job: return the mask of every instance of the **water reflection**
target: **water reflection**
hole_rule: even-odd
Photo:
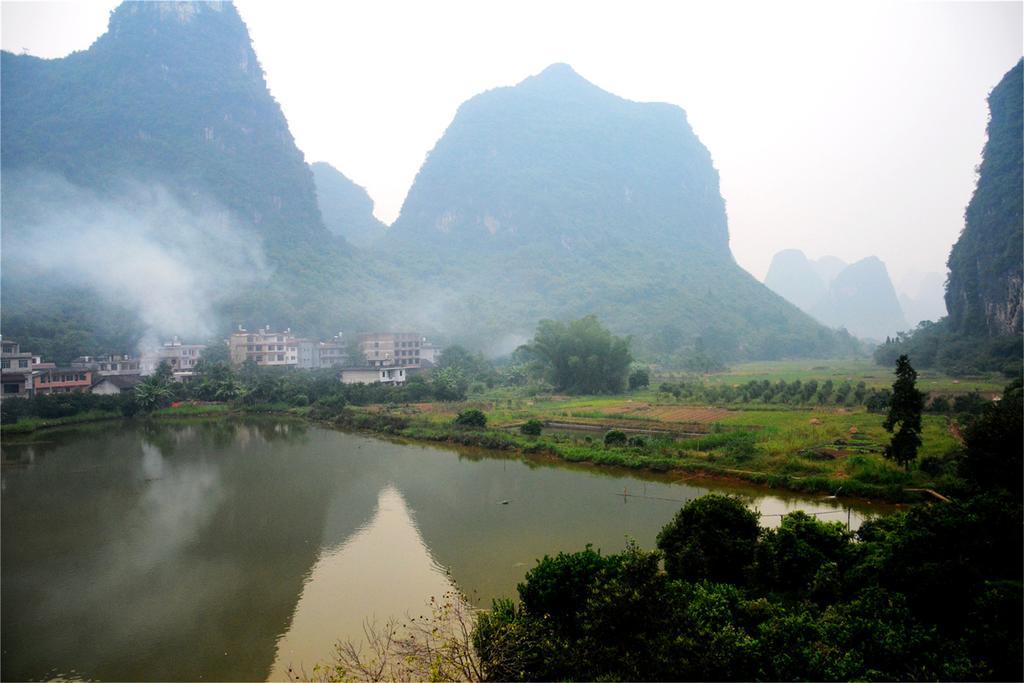
[[[304,586],[289,629],[278,642],[276,659],[270,675],[270,680],[285,680],[289,669],[311,671],[314,664],[325,659],[339,637],[357,637],[367,619],[382,625],[389,619],[430,613],[426,607],[431,596],[440,596],[453,587],[451,581],[431,556],[400,493],[392,486],[387,486],[379,493],[376,511],[372,519],[337,548],[327,547],[313,568]]]
[[[98,679],[255,680],[281,677],[288,665],[307,665],[329,656],[334,639],[360,635],[363,618],[391,616],[422,609],[428,596],[443,594],[452,580],[478,604],[487,605],[494,596],[509,595],[538,557],[592,543],[610,553],[621,549],[629,537],[650,548],[657,533],[684,501],[705,493],[706,487],[665,477],[503,457],[481,451],[458,451],[389,442],[272,419],[196,421],[54,431],[22,445],[4,444],[2,476],[2,678],[18,680],[72,674]],[[740,488],[766,516],[792,509],[843,510],[841,502],[772,496]],[[862,513],[854,510],[850,523],[858,525]]]

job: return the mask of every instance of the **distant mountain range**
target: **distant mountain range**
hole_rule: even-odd
[[[493,351],[508,350],[531,335],[539,318],[597,315],[619,334],[631,334],[642,356],[674,365],[698,350],[725,359],[842,354],[856,347],[854,340],[823,327],[739,268],[731,255],[724,204],[710,153],[696,136],[683,110],[670,104],[631,102],[601,90],[561,63],[513,87],[491,90],[466,101],[422,167],[393,227],[383,230],[365,193],[328,165],[308,166],[265,82],[244,23],[231,3],[124,3],[112,13],[108,31],[88,49],[57,60],[2,54],[3,333],[38,352],[65,358],[82,353],[130,351],[146,334],[220,334],[238,324],[288,326],[310,336],[385,327],[412,329]]]
[[[826,325],[843,328],[864,339],[882,340],[908,328],[908,324],[885,266],[877,257],[869,257],[848,265],[837,257],[827,256],[815,261],[808,259],[801,250],[789,249],[776,253],[765,279],[766,285]]]

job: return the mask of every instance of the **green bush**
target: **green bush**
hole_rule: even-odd
[[[481,411],[477,409],[468,409],[459,413],[454,420],[454,424],[461,427],[480,428],[486,427],[487,421],[486,415]]]
[[[520,433],[529,436],[538,436],[542,434],[543,423],[536,419],[529,419],[527,422],[520,426]]]
[[[609,430],[604,437],[604,446],[625,446],[628,440],[626,434],[620,430]]]

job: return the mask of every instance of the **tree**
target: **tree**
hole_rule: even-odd
[[[636,367],[629,373],[628,384],[630,390],[634,390],[642,388],[648,387],[650,383],[650,375],[649,370],[645,367]]]
[[[670,523],[663,528],[657,538],[657,546],[665,555],[665,570],[670,577],[693,581],[708,580],[716,582],[743,582],[746,568],[753,563],[759,532],[758,514],[752,511],[738,498],[716,494],[709,494],[688,502]]]
[[[897,360],[895,373],[897,378],[892,387],[892,394],[887,417],[882,426],[889,432],[893,434],[890,443],[885,449],[884,454],[886,458],[904,466],[908,472],[910,464],[916,459],[918,449],[921,445],[922,413],[924,406],[924,395],[916,389],[917,374],[906,355],[901,355]]]
[[[557,390],[576,394],[585,393],[615,393],[623,390],[628,369],[633,359],[630,350],[630,338],[620,338],[614,336],[591,315],[568,323],[546,320],[540,321],[533,341],[529,348],[544,364],[550,380]]]
[[[966,449],[959,463],[959,473],[973,485],[983,490],[1007,489],[1018,503],[1022,498],[1022,453],[1024,449],[1024,425],[1021,420],[1024,413],[1024,400],[1021,380],[1019,379],[1004,389],[1001,400],[992,402],[985,406],[981,415],[968,426],[964,433]]]
[[[165,381],[163,381],[160,375],[152,375],[138,385],[134,391],[134,400],[139,409],[145,412],[151,412],[160,408],[165,407],[171,403],[173,396],[172,392]]]

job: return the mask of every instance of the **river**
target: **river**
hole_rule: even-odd
[[[424,612],[428,600],[455,586],[481,607],[500,596],[515,596],[515,586],[542,555],[581,549],[589,543],[607,553],[620,551],[630,538],[646,549],[683,503],[712,489],[739,494],[762,513],[762,525],[774,525],[784,512],[801,509],[856,527],[866,518],[889,507],[717,483],[678,481],[681,477],[575,465],[481,451],[402,443],[320,428],[296,421],[265,419],[174,422],[102,423],[42,433],[24,443],[5,443],[2,448],[2,546],[0,561],[3,680],[66,678],[116,680],[281,680],[288,670],[328,659],[337,638],[359,637],[364,621]]]

